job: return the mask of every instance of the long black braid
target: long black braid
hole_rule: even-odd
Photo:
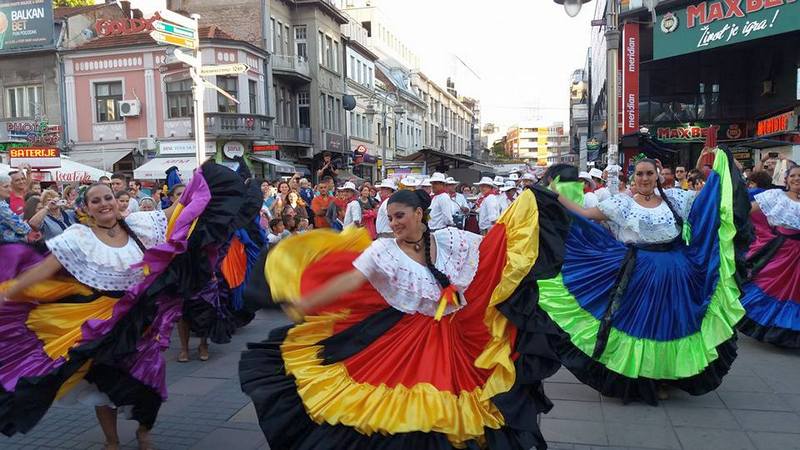
[[[657,190],[662,200],[664,201],[671,212],[677,225],[679,229],[683,228],[684,221],[681,215],[677,212],[675,208],[670,201],[665,193],[660,179],[660,175],[657,175],[656,184]],[[636,163],[637,165],[641,163],[648,163],[653,165],[653,167],[657,169],[657,161],[647,158],[643,158]]]
[[[448,288],[451,284],[448,276],[436,268],[431,258],[431,234],[427,225],[426,214],[431,201],[428,193],[422,190],[414,191],[402,190],[393,194],[388,200],[388,204],[399,203],[415,209],[420,208],[423,213],[423,217],[422,222],[425,227],[423,234],[424,252],[426,266],[442,289]]]

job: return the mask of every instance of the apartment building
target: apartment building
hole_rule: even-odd
[[[375,112],[376,94],[376,70],[375,66],[378,56],[367,48],[367,32],[358,22],[350,18],[349,22],[341,27],[345,49],[346,82],[345,93],[352,98],[354,105],[345,105],[346,113],[346,120],[347,150],[351,155],[353,173],[362,178],[372,180],[377,179],[377,165],[381,152],[376,139],[377,134],[374,128],[375,116],[369,112]]]
[[[562,162],[562,157],[566,159],[569,152],[569,137],[565,132],[562,121],[553,123],[526,123],[510,127],[506,134],[505,147],[508,156],[541,166],[547,166]]]
[[[457,155],[472,156],[473,123],[474,115],[471,108],[467,107],[445,89],[431,80],[421,72],[417,72],[412,75],[412,85],[414,90],[427,106],[427,110],[423,122],[423,144],[426,148],[430,148]]]

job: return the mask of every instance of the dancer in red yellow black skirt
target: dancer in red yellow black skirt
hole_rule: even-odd
[[[463,448],[517,449],[546,448],[536,417],[552,407],[542,388],[542,380],[559,369],[557,358],[536,334],[532,320],[537,293],[536,278],[552,276],[560,270],[560,251],[568,224],[565,213],[553,195],[543,190],[526,190],[485,237],[452,228],[429,232],[423,215],[431,199],[414,191],[398,191],[388,201],[388,213],[395,238],[372,241],[364,230],[348,229],[339,234],[320,230],[286,239],[270,252],[264,272],[270,295],[302,323],[274,330],[267,341],[250,345],[239,364],[242,389],[253,399],[262,428],[272,448],[293,449],[440,449]]]

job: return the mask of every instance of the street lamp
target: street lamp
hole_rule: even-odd
[[[382,106],[381,113],[382,117],[381,128],[379,131],[384,137],[381,148],[382,155],[381,174],[382,179],[386,179],[387,144],[388,139],[387,108],[388,99],[391,97],[395,103],[398,103],[398,97],[395,92],[390,92],[383,94],[376,92],[368,98],[370,102],[365,109],[365,113],[369,121],[373,123],[375,115],[379,113],[374,106],[373,99],[380,98]],[[400,116],[406,113],[405,109],[400,104],[395,104],[392,111],[395,116]]]
[[[583,3],[586,3],[592,0],[553,0],[558,4],[563,5],[566,13],[570,17],[576,17],[580,11]]]
[[[608,152],[608,165],[618,166],[618,143],[619,139],[618,132],[618,100],[617,96],[618,72],[617,63],[620,34],[618,27],[619,0],[606,0],[605,36],[607,47],[606,53],[607,77],[606,97],[607,103],[607,130]],[[553,0],[558,4],[564,5],[565,11],[570,17],[574,17],[580,10],[581,5],[592,0]],[[591,98],[589,107],[591,109]]]

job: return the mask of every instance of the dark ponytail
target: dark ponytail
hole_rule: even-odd
[[[124,219],[118,219],[118,223],[121,228],[131,237],[142,252],[142,253],[146,253],[146,248],[140,239],[136,234],[130,227]]]
[[[431,258],[431,234],[427,225],[427,210],[430,206],[431,202],[430,195],[426,192],[422,190],[411,191],[407,190],[400,190],[393,194],[389,199],[387,205],[398,203],[410,207],[414,209],[419,208],[422,210],[423,216],[422,222],[425,227],[423,234],[424,252],[426,266],[442,289],[448,288],[451,284],[449,278],[434,265]]]

